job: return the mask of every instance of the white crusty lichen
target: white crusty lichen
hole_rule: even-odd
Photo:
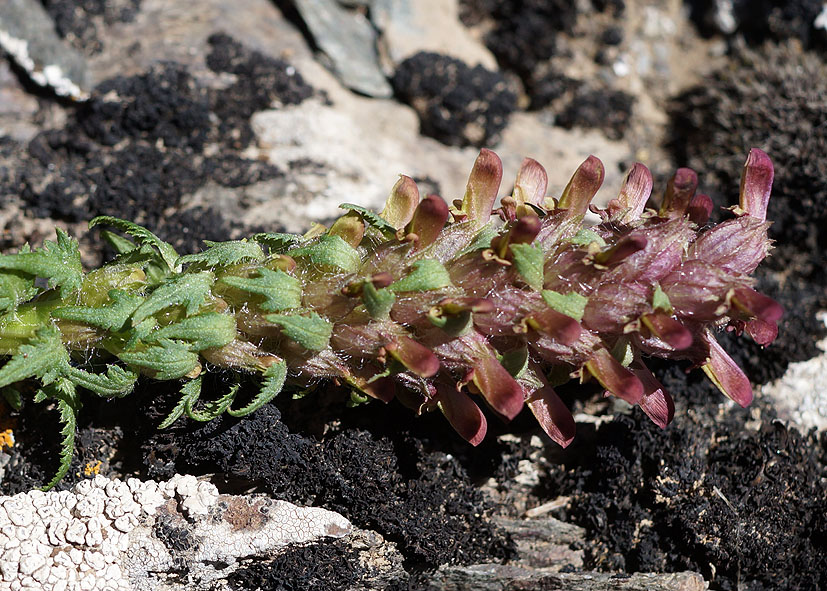
[[[262,495],[220,495],[214,485],[191,476],[177,475],[168,481],[110,480],[101,476],[80,482],[71,491],[51,492],[33,491],[0,498],[0,591],[62,591],[85,590],[118,591],[163,591],[175,589],[202,589],[207,582],[220,589],[223,579],[236,568],[238,559],[272,554],[287,545],[305,543],[324,537],[341,537],[351,532],[351,524],[338,513],[318,508],[303,508]]]

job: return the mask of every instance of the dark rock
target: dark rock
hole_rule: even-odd
[[[496,143],[499,135],[516,107],[516,97],[501,74],[487,70],[479,65],[472,68],[459,60],[439,54],[420,52],[401,63],[393,78],[393,85],[397,96],[416,110],[420,118],[421,133],[435,138],[446,144],[462,146],[472,145],[479,147]]]
[[[799,39],[806,47],[822,44],[827,40],[823,30],[816,29],[815,21],[824,8],[823,0],[728,0],[722,4],[719,0],[685,0],[690,8],[690,17],[699,29],[702,34],[709,35],[717,33],[741,33],[751,44],[760,44],[768,40],[780,40]]]
[[[634,96],[619,90],[596,88],[584,83],[579,86],[570,102],[562,108],[555,118],[555,124],[567,129],[575,127],[595,128],[600,129],[611,139],[618,140],[622,138],[631,121]]]
[[[90,55],[100,53],[103,48],[103,44],[100,38],[100,27],[111,25],[117,22],[128,22],[132,21],[140,8],[141,0],[41,0],[44,7],[54,21],[56,32],[76,48]]]
[[[461,16],[466,25],[486,21],[493,23],[493,27],[485,38],[486,45],[497,58],[501,67],[514,71],[524,79],[529,78],[538,64],[551,58],[555,51],[555,33],[573,29],[577,15],[577,9],[574,3],[563,0],[461,0]]]

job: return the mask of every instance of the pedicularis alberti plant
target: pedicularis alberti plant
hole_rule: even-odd
[[[575,421],[552,387],[571,379],[595,379],[610,394],[638,406],[662,428],[673,418],[674,402],[643,363],[644,355],[687,360],[702,369],[722,392],[744,407],[753,399],[749,380],[715,340],[714,331],[724,327],[746,332],[761,345],[773,341],[782,311],[777,303],[753,289],[750,274],[770,250],[765,217],[773,175],[771,160],[757,148],[749,152],[733,217],[717,225],[708,224],[713,202],[697,191],[696,173],[681,168],[669,182],[659,210],[645,209],[653,184],[649,169],[637,163],[628,174],[618,195],[604,211],[591,206],[602,222],[584,226],[584,218],[605,174],[600,160],[591,156],[579,167],[559,198],[546,197],[547,174],[535,160],[524,160],[510,195],[494,210],[502,175],[500,158],[484,149],[474,164],[464,197],[450,205],[434,194],[421,199],[413,179],[401,176],[380,215],[350,204],[330,228],[318,226],[303,236],[278,233],[257,234],[246,240],[206,244],[204,252],[182,256],[146,229],[113,217],[97,217],[89,225],[111,228],[102,232],[118,253],[113,261],[84,274],[77,243],[58,228],[57,241],[0,258],[0,354],[9,357],[0,371],[0,387],[14,406],[21,403],[17,382],[40,380],[34,401],[53,400],[63,421],[61,465],[49,488],[65,475],[72,456],[80,388],[108,398],[130,394],[138,377],[181,381],[181,399],[160,427],[167,427],[183,415],[205,422],[223,413],[244,416],[272,400],[287,382],[306,389],[326,380],[350,387],[354,401],[398,399],[418,412],[439,409],[461,436],[475,446],[485,437],[486,419],[477,404],[482,401],[507,421],[528,406],[545,432],[563,447],[574,438]],[[200,401],[202,374],[217,367],[261,375],[261,388],[254,398],[236,401],[237,385],[216,400]]]

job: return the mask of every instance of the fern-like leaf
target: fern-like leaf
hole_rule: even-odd
[[[74,450],[75,434],[77,423],[77,414],[81,406],[74,385],[69,379],[60,378],[54,382],[45,386],[38,392],[39,398],[51,398],[55,399],[60,416],[62,441],[61,439],[60,464],[56,473],[49,482],[40,490],[47,491],[53,488],[66,474],[70,468]]]
[[[216,242],[205,240],[204,242],[209,248],[199,253],[182,256],[176,262],[177,267],[188,264],[198,268],[211,268],[230,265],[244,261],[263,261],[264,253],[260,245],[253,241],[241,240],[221,242]]]
[[[134,327],[144,320],[162,310],[177,305],[184,305],[187,317],[193,314],[201,307],[210,291],[213,281],[213,275],[208,271],[191,274],[185,274],[174,278],[156,288],[132,314],[132,323]]]
[[[119,366],[109,364],[105,373],[91,373],[75,367],[67,366],[63,372],[64,376],[76,385],[82,387],[103,397],[121,397],[130,393],[134,388],[138,375]]]
[[[180,267],[176,265],[179,256],[173,247],[168,243],[162,240],[147,229],[132,222],[125,220],[109,216],[99,216],[89,221],[89,229],[102,225],[113,227],[134,238],[138,245],[148,245],[156,249],[161,258],[171,272],[180,272]]]
[[[258,393],[254,399],[248,404],[237,410],[228,407],[226,411],[230,416],[241,417],[247,415],[257,410],[269,402],[280,393],[284,385],[287,373],[287,366],[285,360],[281,360],[267,368],[264,374],[264,380]]]
[[[39,378],[45,383],[49,383],[55,380],[68,363],[68,354],[61,341],[61,333],[54,324],[48,324],[37,331],[35,336],[29,344],[21,345],[12,357],[0,370],[0,388],[33,377]]]
[[[218,399],[204,404],[202,409],[195,410],[195,404],[196,400],[187,400],[185,403],[185,411],[188,417],[199,422],[208,422],[216,418],[228,409],[233,401],[239,388],[239,384],[234,384],[225,395]]]
[[[83,274],[79,250],[77,241],[71,238],[61,229],[56,228],[57,242],[45,241],[43,247],[34,251],[0,256],[0,269],[14,270],[31,276],[46,278],[50,287],[60,287],[60,294],[63,298],[80,287]]]

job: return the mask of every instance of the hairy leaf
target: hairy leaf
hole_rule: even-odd
[[[390,238],[395,235],[396,229],[391,224],[376,213],[370,210],[360,206],[348,203],[344,203],[339,206],[342,209],[355,212],[360,215],[363,221],[370,226],[380,231],[386,238]]]
[[[131,393],[137,380],[138,375],[119,366],[110,364],[107,368],[105,374],[91,373],[75,367],[68,366],[63,370],[63,375],[76,385],[105,397],[121,397]]]
[[[320,351],[327,347],[331,336],[333,327],[332,323],[313,312],[310,316],[273,314],[266,316],[267,320],[281,326],[283,334],[306,349]]]
[[[510,247],[513,257],[513,264],[517,271],[523,279],[529,286],[538,291],[542,290],[543,284],[543,270],[544,254],[542,249],[538,246],[527,244],[511,244]]]
[[[231,315],[214,312],[210,312],[187,318],[180,321],[163,327],[151,333],[143,338],[144,342],[150,343],[165,339],[186,342],[192,351],[221,347],[231,342],[237,335],[235,318]]]
[[[300,237],[294,234],[272,232],[268,233],[260,233],[254,234],[250,239],[254,241],[266,245],[272,253],[279,252],[291,246],[300,241]]]
[[[280,270],[273,271],[265,267],[257,269],[258,276],[251,278],[239,277],[230,275],[222,277],[219,281],[240,290],[264,296],[265,301],[259,305],[262,310],[272,312],[299,307],[301,303],[301,282],[296,278]]]
[[[184,383],[180,391],[181,397],[167,417],[158,426],[158,430],[167,428],[173,424],[176,420],[182,416],[187,408],[195,404],[195,403],[200,396],[202,379],[200,376]]]
[[[450,286],[452,285],[450,276],[444,266],[438,261],[434,259],[421,259],[413,263],[412,270],[405,276],[395,282],[388,288],[396,292],[428,291]]]
[[[99,216],[89,221],[89,229],[102,225],[114,227],[135,239],[137,245],[148,245],[156,249],[162,259],[170,271],[176,272],[180,271],[180,267],[175,264],[179,257],[174,248],[167,242],[163,241],[147,229],[132,222],[125,220],[109,216]]]
[[[177,259],[176,266],[188,265],[210,268],[230,265],[244,261],[262,261],[265,257],[260,245],[253,241],[241,240],[221,242],[216,242],[205,240],[204,242],[209,248],[199,253],[182,256]]]
[[[35,337],[27,344],[21,345],[12,357],[0,370],[0,388],[29,378],[36,377],[47,383],[54,381],[68,362],[68,354],[61,340],[61,333],[54,324],[48,324],[37,331]]]
[[[198,273],[181,275],[173,278],[157,287],[132,314],[131,321],[134,326],[160,311],[173,306],[184,305],[187,317],[193,314],[201,307],[210,291],[213,281],[213,275],[209,272],[204,271]]]
[[[356,272],[361,264],[361,258],[357,251],[339,236],[326,234],[319,237],[318,241],[306,246],[291,250],[286,253],[295,258],[303,257],[309,259],[313,264],[322,266],[335,267],[349,273]]]
[[[77,414],[81,407],[73,383],[66,379],[59,379],[55,382],[44,386],[38,393],[42,399],[49,398],[55,399],[60,416],[62,441],[61,439],[60,462],[58,470],[49,482],[40,490],[47,491],[53,488],[66,474],[70,468],[74,450],[75,434],[77,423]]]
[[[284,385],[287,373],[287,366],[285,360],[281,360],[267,367],[263,375],[264,380],[258,393],[254,399],[248,404],[237,410],[228,407],[226,412],[232,416],[239,417],[247,415],[257,410],[269,402],[280,393]]]
[[[34,278],[18,271],[8,269],[0,272],[0,313],[15,309],[20,304],[33,298],[39,291],[34,284]]]
[[[71,238],[60,228],[56,228],[57,242],[45,241],[43,247],[31,252],[20,252],[16,254],[0,255],[0,269],[5,269],[17,271],[36,277],[47,278],[49,287],[60,287],[61,297],[67,297],[69,293],[76,290],[80,287],[83,274],[79,250],[77,241]]]
[[[160,344],[148,346],[142,350],[121,352],[118,356],[121,360],[130,365],[149,370],[157,380],[166,380],[182,378],[199,366],[198,354],[191,351],[189,346],[183,343],[163,339]]]
[[[582,320],[588,300],[586,297],[574,292],[564,294],[551,290],[543,290],[542,295],[544,302],[555,310],[572,318],[578,321]]]
[[[86,324],[110,331],[117,331],[122,330],[130,317],[143,301],[140,296],[116,289],[109,291],[110,302],[106,305],[101,307],[69,306],[58,308],[52,311],[53,317]]]
[[[201,409],[195,409],[196,399],[187,399],[184,404],[187,416],[192,419],[201,422],[207,422],[216,418],[227,410],[233,402],[239,388],[239,384],[234,384],[225,395],[218,399],[205,403]]]

